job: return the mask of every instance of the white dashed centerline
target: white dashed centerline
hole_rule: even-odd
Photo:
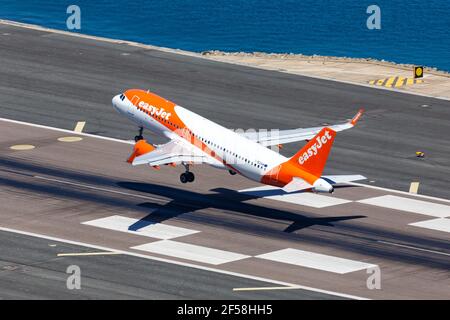
[[[124,232],[137,235],[149,237],[157,239],[164,239],[166,240],[198,233],[199,231],[158,223],[154,223],[132,218],[116,215],[84,222],[81,224],[117,231]]]
[[[312,252],[296,249],[288,248],[286,249],[280,250],[256,256],[256,258],[264,259],[293,265],[325,271],[341,274],[343,274],[361,270],[377,266],[376,265],[358,261]]]

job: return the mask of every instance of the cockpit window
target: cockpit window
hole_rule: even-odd
[[[125,95],[123,94],[122,95],[121,93],[120,98],[122,101],[125,99]]]

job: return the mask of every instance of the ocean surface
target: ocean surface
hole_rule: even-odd
[[[207,50],[239,51],[285,52],[365,58],[372,58],[396,62],[430,66],[450,72],[450,0],[337,0],[333,1],[321,0],[159,0],[142,1],[106,0],[34,1],[29,0],[0,0],[0,18],[40,25],[67,31],[66,21],[69,16],[66,12],[67,7],[73,3],[81,8],[81,29],[75,32],[118,39],[130,40],[154,45],[200,52]],[[381,10],[381,30],[369,30],[365,24],[369,16],[366,12],[368,5],[377,4]]]

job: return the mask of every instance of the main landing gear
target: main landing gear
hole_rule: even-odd
[[[189,164],[187,164],[183,163],[184,168],[185,166],[186,171],[180,175],[180,180],[182,183],[193,182],[195,178],[194,174],[193,173],[189,171]]]
[[[143,137],[143,127],[140,127],[139,130],[139,134],[135,136],[134,140],[136,141],[134,142],[139,142],[137,141],[145,139]]]

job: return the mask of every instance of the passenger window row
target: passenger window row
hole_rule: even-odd
[[[215,143],[202,137],[199,137],[195,134],[188,130],[189,133],[200,140],[206,144],[211,145],[216,148],[223,151],[228,154],[230,154],[238,159],[242,160],[247,163],[255,167],[262,169],[266,167],[268,166],[266,165],[261,165],[251,161],[249,159],[245,158],[242,156],[235,153],[230,152],[229,150],[223,147],[222,147]],[[179,129],[181,128],[177,125],[165,119],[158,116],[154,116],[154,118],[156,118],[164,122],[169,124],[174,127]],[[150,116],[151,116],[150,112],[138,107],[138,109],[144,112]]]
[[[197,137],[194,133],[194,136],[198,138],[202,141],[213,146],[214,147],[218,148],[218,149],[223,151],[228,154],[230,154],[238,159],[242,160],[247,163],[258,168],[262,169],[266,167],[267,167],[267,165],[263,165],[265,166],[256,163],[242,156],[232,152],[225,148],[220,146],[215,143],[205,139],[206,138],[201,137]]]

